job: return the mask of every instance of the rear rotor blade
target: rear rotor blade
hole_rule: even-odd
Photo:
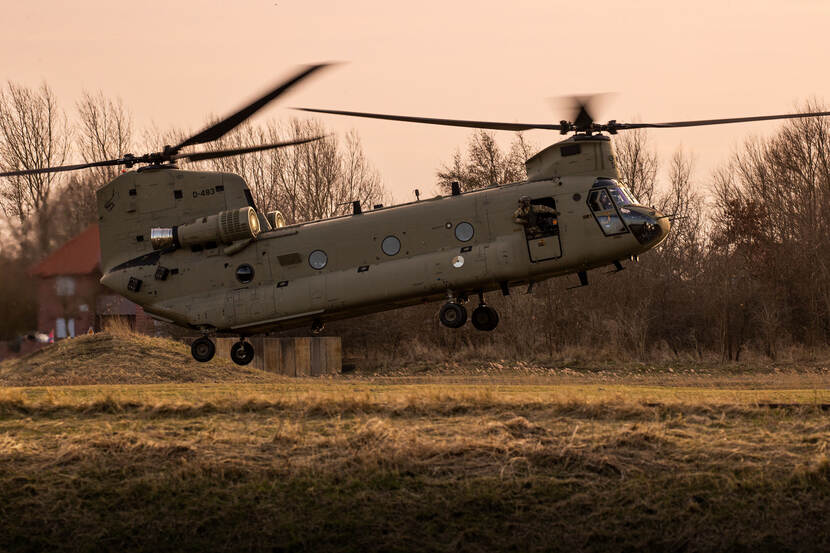
[[[239,155],[284,147],[304,144],[325,138],[324,136],[319,136],[315,137],[290,141],[254,146],[243,148],[213,151],[182,154],[175,155],[172,159],[182,159],[193,162]]]
[[[813,112],[811,113],[803,113],[746,117],[687,121],[656,123],[618,123],[614,126],[619,130],[643,128],[675,128],[699,126],[760,121],[826,116],[830,116],[830,112]]]
[[[330,64],[319,64],[306,67],[293,77],[282,83],[255,101],[228,117],[210,126],[199,133],[189,138],[171,149],[176,152],[189,145],[201,144],[213,141],[223,136],[273,100],[307,77]]]
[[[60,172],[70,171],[94,167],[112,166],[123,165],[127,164],[128,160],[123,158],[119,159],[72,165],[44,168],[20,170],[5,172],[0,173],[0,177],[8,177]]]
[[[521,131],[535,129],[561,130],[562,126],[558,124],[531,124],[462,120],[418,117],[347,111],[309,108],[292,108],[299,110],[308,112],[340,115],[398,121],[461,127],[498,130]]]

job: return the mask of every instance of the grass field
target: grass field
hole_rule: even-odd
[[[802,379],[793,374],[765,378],[761,390],[746,380],[676,379],[668,386],[558,378],[376,378],[285,380],[261,384],[173,384],[0,389],[0,551],[84,550],[169,551],[712,551],[830,551],[830,410],[830,391],[814,373]]]

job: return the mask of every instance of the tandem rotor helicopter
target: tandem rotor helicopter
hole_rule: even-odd
[[[243,366],[255,356],[247,335],[309,325],[314,333],[321,332],[324,322],[444,299],[438,318],[447,327],[460,328],[469,318],[465,305],[472,297],[479,301],[470,318],[475,329],[492,332],[499,322],[498,313],[484,301],[484,293],[500,290],[506,296],[512,287],[576,272],[581,286],[588,285],[587,270],[610,265],[622,271],[622,262],[657,246],[670,232],[669,216],[642,204],[618,181],[616,159],[609,135],[637,128],[672,128],[830,115],[826,112],[660,123],[596,123],[583,105],[574,120],[550,124],[527,124],[441,119],[304,108],[311,112],[420,123],[512,131],[545,129],[573,135],[546,148],[526,161],[527,180],[461,193],[456,185],[450,195],[365,211],[355,201],[352,214],[286,226],[280,212],[259,213],[244,179],[231,173],[179,170],[175,162],[205,160],[298,145],[318,138],[237,149],[183,153],[184,148],[215,141],[302,80],[326,66],[312,64],[249,105],[174,146],[166,146],[159,152],[68,166],[25,169],[0,173],[3,177],[76,170],[99,166],[142,167],[123,173],[97,191],[103,285],[139,305],[154,318],[198,330],[203,334],[191,344],[193,358],[206,363],[216,354],[211,334],[226,333],[241,337],[231,348],[231,360]]]

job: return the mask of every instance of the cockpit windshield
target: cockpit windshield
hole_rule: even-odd
[[[631,212],[625,207],[639,204],[627,188],[618,184],[616,180],[608,178],[599,178],[594,183],[588,198],[588,204],[605,234],[609,236],[629,232],[623,218]]]
[[[617,207],[623,207],[629,205],[638,205],[639,203],[632,193],[624,186],[619,184],[615,179],[605,178],[598,178],[594,183],[592,188],[607,188],[610,195]]]
[[[615,187],[609,187],[609,192],[617,205],[617,206],[622,207],[629,205],[638,204],[632,193],[624,186],[619,185]]]

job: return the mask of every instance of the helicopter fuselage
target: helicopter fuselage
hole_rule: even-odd
[[[637,256],[660,242],[670,230],[667,219],[651,208],[619,201],[627,193],[619,191],[609,142],[595,142],[601,147],[576,160],[586,167],[572,166],[570,175],[539,175],[562,167],[545,166],[545,156],[562,156],[558,148],[545,150],[528,162],[528,172],[535,179],[279,228],[265,229],[253,239],[227,244],[215,242],[153,250],[148,239],[150,228],[207,220],[207,215],[252,204],[245,182],[233,174],[162,169],[124,174],[98,192],[104,274],[101,283],[135,302],[158,319],[198,329],[246,335],[307,325],[313,321],[333,320],[445,298],[459,298],[587,270]],[[549,214],[532,225],[518,223],[513,216],[523,197]],[[608,166],[594,171],[591,156],[607,158]]]

